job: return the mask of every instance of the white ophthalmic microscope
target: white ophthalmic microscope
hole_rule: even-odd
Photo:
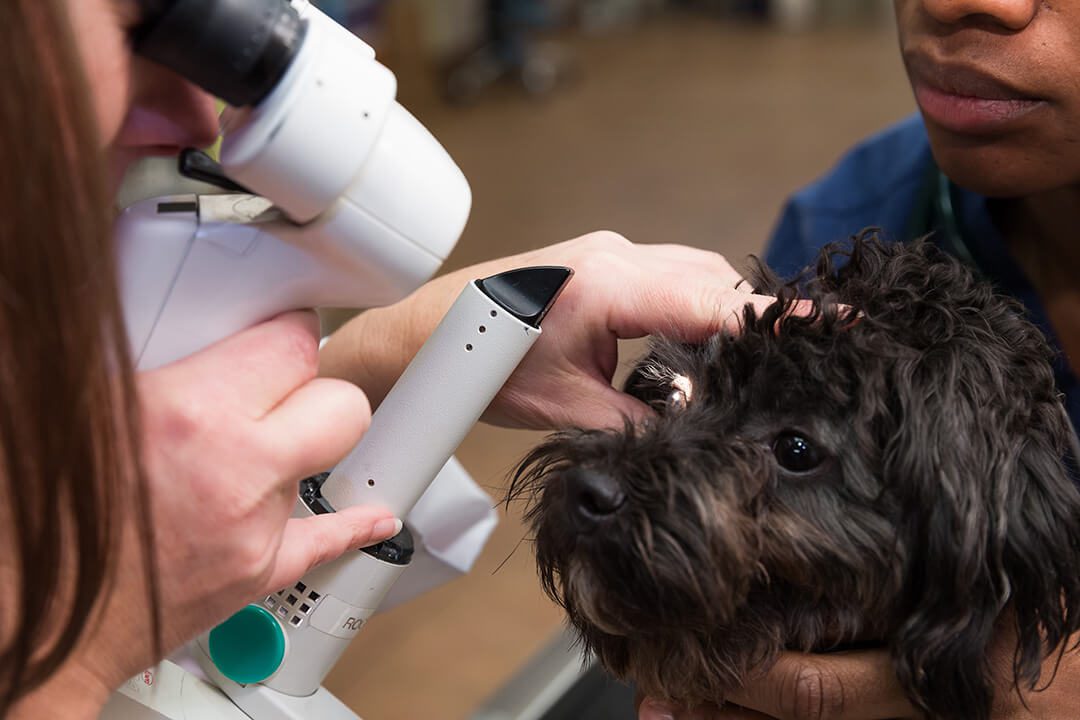
[[[121,288],[132,349],[140,370],[161,366],[287,310],[315,307],[371,307],[396,302],[429,278],[441,265],[463,230],[472,201],[467,181],[442,147],[395,99],[396,81],[369,47],[304,0],[141,0],[145,18],[135,35],[135,50],[228,102],[220,164],[194,152],[181,159],[185,174],[220,185],[228,194],[171,196],[141,202],[127,209],[118,222]],[[133,679],[105,711],[105,719],[276,720],[346,720],[357,717],[320,684],[410,561],[414,543],[407,527],[397,537],[314,570],[293,586],[257,599],[187,648],[217,690],[170,664]],[[300,483],[294,516],[305,517],[361,503],[382,504],[404,519],[540,334],[540,323],[572,273],[567,267],[524,268],[470,283],[379,407],[361,443],[332,471]]]

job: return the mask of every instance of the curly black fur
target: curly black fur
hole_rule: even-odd
[[[822,651],[864,642],[888,645],[898,677],[914,704],[933,719],[988,719],[994,693],[987,653],[998,622],[1014,622],[1018,640],[1014,664],[1016,688],[1032,688],[1039,682],[1041,663],[1080,628],[1080,497],[1065,463],[1074,439],[1054,384],[1051,348],[1020,307],[928,242],[886,246],[866,232],[849,244],[826,247],[814,271],[785,284],[759,265],[755,286],[780,298],[760,316],[747,307],[741,334],[717,336],[698,346],[659,341],[628,381],[628,390],[658,409],[655,420],[617,432],[574,430],[554,436],[523,460],[509,496],[528,498],[541,580],[546,591],[565,607],[584,644],[614,675],[632,680],[648,693],[684,704],[715,701],[785,649]],[[617,511],[596,521],[579,521],[583,472],[612,480],[624,499]],[[821,462],[795,472],[778,461],[778,444],[795,434],[811,445]],[[675,375],[688,376],[694,389],[688,404],[667,402]],[[813,301],[809,316],[789,313],[797,295]]]

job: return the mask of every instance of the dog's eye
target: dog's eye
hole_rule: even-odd
[[[666,400],[666,410],[669,412],[678,412],[684,410],[690,401],[693,391],[693,385],[688,376],[684,375],[676,375],[672,378],[671,385],[672,389]]]
[[[824,459],[822,454],[814,444],[802,435],[790,431],[783,433],[776,437],[773,444],[773,453],[779,465],[784,469],[793,473],[803,473],[814,469],[820,465]]]
[[[684,410],[689,402],[685,392],[680,389],[674,389],[668,396],[666,400],[666,410],[669,412],[678,412]]]

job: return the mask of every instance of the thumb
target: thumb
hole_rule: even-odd
[[[292,584],[315,567],[338,558],[347,552],[378,543],[394,536],[401,531],[402,522],[386,509],[374,506],[354,506],[332,513],[305,518],[291,518],[287,522],[271,577],[265,590],[272,591]]]
[[[573,427],[623,430],[628,419],[635,424],[647,418],[653,412],[647,405],[614,387],[604,378],[586,374],[573,375],[559,374],[524,388],[513,380],[505,386],[497,401],[484,415],[484,421],[508,427],[531,429],[547,429]]]
[[[557,427],[573,426],[589,428],[623,430],[627,420],[636,425],[651,416],[653,412],[645,403],[617,389],[610,384],[590,378],[584,382],[572,401],[563,406],[562,411],[564,415]]]

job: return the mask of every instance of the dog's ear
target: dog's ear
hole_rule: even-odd
[[[1038,680],[1045,653],[1059,648],[1080,625],[1080,498],[1064,458],[1070,450],[1071,429],[1057,397],[1044,340],[1009,304],[989,302],[967,318],[963,302],[930,310],[920,308],[921,334],[939,337],[930,346],[903,348],[890,371],[891,396],[870,420],[884,448],[882,459],[884,494],[896,515],[901,572],[892,650],[898,676],[916,705],[934,719],[989,719],[994,692],[1012,692],[1014,688],[994,687],[989,654],[998,618],[1015,618],[1018,642],[1013,664],[1016,688],[1031,688]]]
[[[1080,496],[1076,485],[1075,469],[1080,457],[1074,432],[1063,406],[1055,403],[1038,408],[1040,413],[1019,452],[1015,470],[1016,481],[1006,484],[1004,502],[1005,526],[1002,564],[1010,583],[1010,603],[1015,619],[1018,641],[1013,661],[1016,688],[1025,690],[1050,681],[1053,677],[1039,678],[1042,663],[1048,652],[1069,650],[1077,641],[1072,637],[1080,628]],[[1062,461],[1063,445],[1067,446],[1070,463]]]

